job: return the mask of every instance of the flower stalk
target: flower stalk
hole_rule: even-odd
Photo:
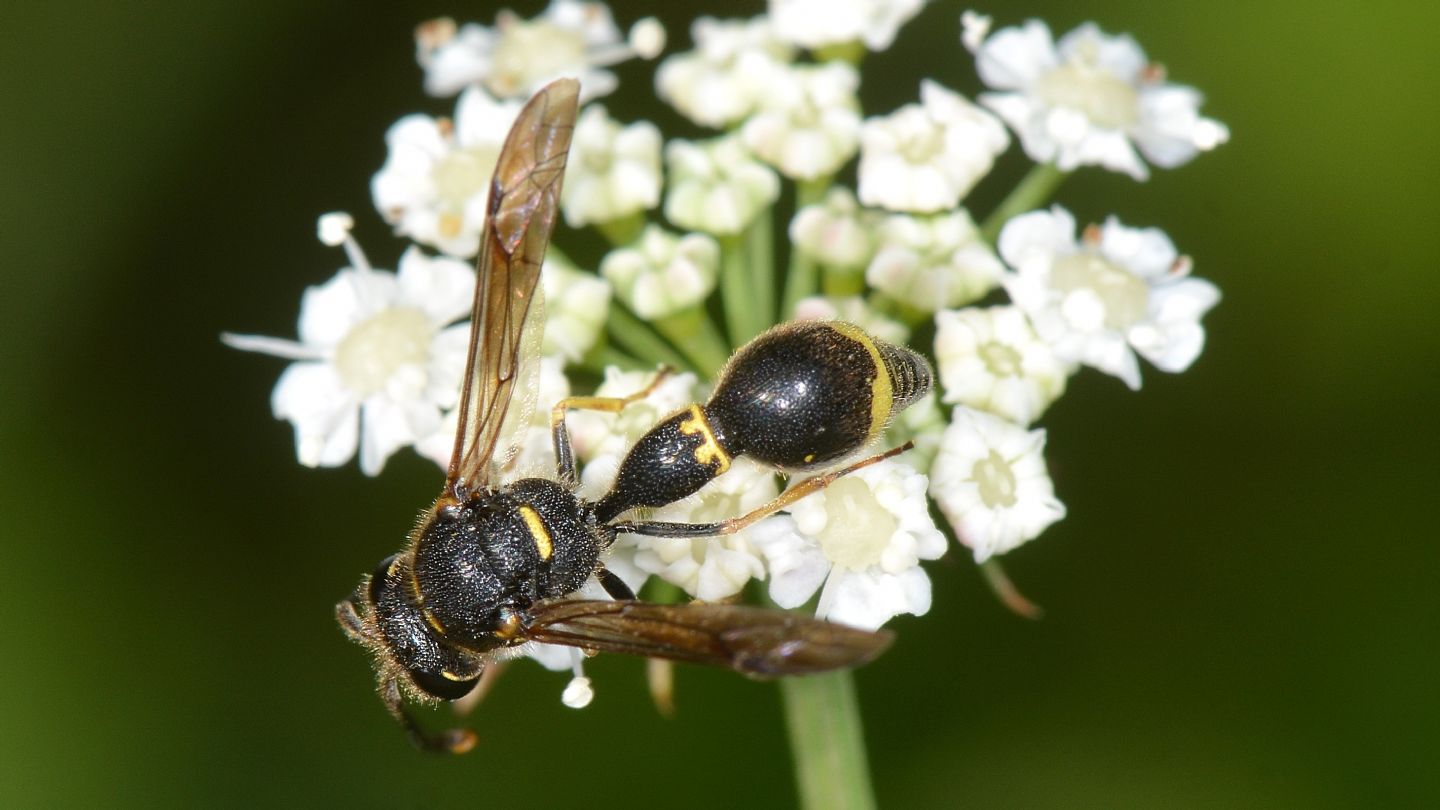
[[[776,321],[776,288],[773,234],[773,209],[766,208],[756,219],[746,231],[744,238],[755,297],[753,305],[760,328],[755,334]],[[737,346],[744,342],[737,341]]]
[[[720,288],[727,329],[732,345],[742,345],[765,328],[766,324],[763,314],[756,305],[755,275],[750,272],[748,265],[750,254],[746,247],[744,234],[721,239],[721,271]]]
[[[789,262],[779,316],[784,320],[792,317],[798,302],[817,293],[819,282],[819,267],[814,260],[792,244],[789,250]],[[796,210],[819,203],[830,183],[829,177],[813,181],[798,181],[796,193]]]
[[[1053,163],[1037,163],[1023,178],[982,224],[980,229],[981,237],[991,245],[996,245],[1001,229],[1008,221],[1020,214],[1041,207],[1050,200],[1056,191],[1070,173],[1057,168]]]
[[[675,313],[657,318],[653,321],[655,327],[663,335],[680,351],[703,376],[713,378],[728,359],[730,350],[719,330],[702,307],[694,306]]]
[[[665,364],[680,370],[694,370],[694,365],[671,347],[668,343],[618,301],[612,301],[606,324],[607,333],[622,348],[637,358],[655,364]]]
[[[801,807],[807,810],[866,810],[876,806],[869,770],[858,701],[852,673],[847,670],[817,675],[782,679],[780,685]]]

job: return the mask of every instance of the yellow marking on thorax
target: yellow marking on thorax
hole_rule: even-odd
[[[537,512],[529,506],[522,505],[518,507],[518,511],[525,523],[535,545],[541,560],[549,560],[553,552],[552,538]]]
[[[689,409],[692,417],[679,425],[679,431],[685,435],[693,435],[698,433],[702,435],[702,444],[694,452],[696,461],[707,466],[713,462],[718,463],[717,475],[726,472],[730,466],[731,458],[719,445],[703,412],[698,404],[692,404]]]
[[[893,386],[882,356],[872,339],[864,332],[850,324],[836,321],[828,325],[844,336],[861,344],[871,356],[875,375],[871,382],[872,395],[871,408],[871,420],[867,434],[867,441],[877,436],[884,428],[889,419],[893,405]]]
[[[421,607],[422,616],[428,625],[438,633],[443,636],[446,632],[444,627],[428,608]]]

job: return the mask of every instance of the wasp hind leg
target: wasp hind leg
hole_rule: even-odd
[[[649,384],[641,390],[624,397],[596,397],[592,396],[568,397],[561,400],[553,407],[551,416],[552,436],[557,465],[557,474],[562,482],[572,487],[578,484],[578,474],[565,418],[567,410],[589,410],[618,413],[627,406],[648,396],[656,390],[662,381],[673,372],[668,366],[661,366]]]
[[[677,538],[694,538],[730,534],[740,531],[794,503],[807,495],[820,490],[847,474],[897,455],[913,447],[913,442],[907,442],[895,448],[832,471],[811,477],[790,488],[773,500],[742,516],[714,523],[696,524],[653,521],[626,522],[613,524],[612,528],[618,533],[632,533],[650,536]]]

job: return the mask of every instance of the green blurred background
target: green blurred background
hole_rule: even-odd
[[[464,759],[412,752],[373,696],[366,658],[335,629],[330,606],[398,542],[439,481],[432,465],[402,453],[379,480],[296,465],[288,426],[269,418],[268,396],[282,363],[222,348],[220,330],[292,336],[301,288],[330,277],[341,257],[314,240],[315,215],[348,208],[373,259],[391,267],[400,250],[370,207],[367,178],[384,161],[383,131],[405,112],[450,110],[421,94],[409,33],[417,21],[441,14],[490,23],[493,6],[431,3],[13,3],[0,12],[0,225],[4,262],[0,496],[5,572],[0,601],[0,806],[785,807],[794,801],[776,690],[721,673],[682,669],[677,720],[656,717],[632,659],[597,658],[598,701],[583,713],[559,705],[563,677],[514,671],[475,718],[483,747]],[[1434,598],[1437,392],[1436,145],[1440,105],[1437,5],[1417,2],[1041,3],[987,7],[1001,25],[1040,15],[1061,32],[1086,19],[1134,35],[1234,131],[1233,143],[1144,185],[1093,170],[1072,178],[1059,197],[1084,221],[1115,212],[1130,224],[1162,226],[1224,292],[1203,357],[1181,377],[1147,370],[1142,396],[1090,371],[1046,419],[1057,488],[1071,515],[1006,564],[1049,615],[1032,624],[1001,609],[962,552],[929,567],[937,593],[931,615],[894,621],[901,642],[858,676],[879,798],[885,807],[1398,807],[1440,802],[1440,600]],[[864,106],[879,113],[914,99],[921,75],[975,93],[973,62],[957,45],[959,5],[936,3],[865,69]],[[623,119],[657,115],[645,65],[626,66],[609,108]],[[1006,190],[993,179],[972,198],[981,213]],[[622,26],[648,12],[634,3],[616,7]],[[672,48],[689,42],[671,13]],[[751,3],[718,10],[728,17],[760,9]]]

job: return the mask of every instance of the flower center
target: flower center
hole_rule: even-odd
[[[996,342],[987,342],[979,347],[978,352],[991,374],[996,377],[1003,377],[1020,376],[1022,359],[1021,355],[1014,347]]]
[[[453,150],[433,167],[431,177],[438,195],[442,201],[453,207],[462,209],[475,195],[485,193],[498,159],[498,146],[492,148],[476,147]]]
[[[582,32],[559,27],[545,21],[514,23],[506,28],[492,54],[491,72],[487,80],[488,86],[500,97],[510,97],[527,91],[536,81],[586,66],[586,44]]]
[[[827,517],[826,525],[817,538],[827,559],[838,567],[854,570],[862,570],[880,563],[881,556],[898,526],[897,519],[877,501],[870,489],[863,481],[852,478],[842,478],[826,488],[825,493]]]
[[[606,175],[611,172],[614,161],[612,152],[607,149],[597,149],[584,150],[580,157],[587,173],[594,175]]]
[[[343,383],[354,392],[363,397],[382,389],[399,369],[407,365],[424,369],[435,330],[424,313],[414,308],[396,307],[384,310],[352,328],[337,347],[334,362]]]
[[[1096,297],[1103,308],[1103,324],[1110,329],[1120,331],[1126,329],[1144,317],[1149,304],[1149,286],[1141,279],[1095,254],[1079,253],[1060,258],[1054,263],[1051,273],[1051,286],[1065,293],[1088,293]]]
[[[1017,503],[1017,485],[1013,471],[1009,463],[995,450],[991,450],[988,455],[975,463],[971,475],[978,487],[979,494],[987,508],[1011,507]]]
[[[910,163],[918,165],[926,164],[932,161],[933,157],[942,150],[943,144],[942,130],[938,127],[930,127],[922,132],[912,134],[904,139],[899,151]]]
[[[1039,79],[1037,87],[1038,95],[1050,105],[1077,109],[1098,126],[1122,130],[1138,121],[1138,98],[1135,88],[1108,71],[1082,61],[1071,61],[1051,71]]]

